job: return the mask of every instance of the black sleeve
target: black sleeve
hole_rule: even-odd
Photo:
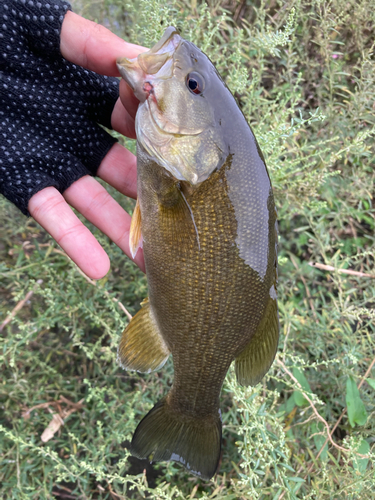
[[[48,186],[53,186],[62,192],[81,177],[88,174],[95,175],[102,160],[116,140],[107,133],[98,123],[111,129],[111,113],[118,97],[119,80],[115,78],[102,76],[70,63],[60,55],[60,33],[64,16],[71,6],[64,0],[0,0],[0,192],[17,205],[24,214],[29,215],[27,208],[30,198],[38,191]]]

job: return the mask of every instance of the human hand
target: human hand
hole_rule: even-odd
[[[32,196],[28,204],[28,210],[34,218],[57,242],[77,265],[91,278],[98,279],[102,277],[108,272],[110,265],[108,256],[91,232],[77,217],[69,205],[73,207],[111,239],[115,243],[131,258],[129,247],[129,234],[131,217],[109,194],[101,184],[88,174],[76,181],[61,194],[55,187],[46,187]],[[135,57],[145,48],[125,42],[105,28],[68,11],[62,25],[60,50],[66,60],[106,76],[119,76],[115,61],[118,57]],[[112,147],[102,161],[97,172],[99,177],[125,195],[136,199],[136,157],[117,142]],[[122,79],[120,83],[122,100],[126,107],[118,99],[112,113],[111,122],[113,129],[128,137],[135,138],[134,120],[138,102],[133,93]],[[144,271],[143,253],[141,248],[133,260]]]

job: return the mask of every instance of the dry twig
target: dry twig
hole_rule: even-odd
[[[74,412],[83,408],[83,404],[84,399],[82,399],[77,403],[72,402],[63,396],[60,396],[60,399],[57,400],[39,404],[29,409],[25,408],[22,414],[23,418],[27,419],[30,418],[30,414],[32,410],[43,408],[47,408],[50,413],[52,414],[52,418],[47,426],[44,430],[41,436],[42,443],[48,442],[61,427],[65,423],[64,420]],[[69,408],[64,408],[62,409],[60,405],[62,403],[66,404]],[[53,406],[57,410],[57,414],[49,407]]]
[[[108,488],[111,495],[114,500],[120,499],[121,500],[125,500],[127,499],[123,496],[116,493],[113,489],[110,482],[107,479],[106,483],[107,481]]]
[[[61,418],[65,418],[73,412],[70,410],[61,410],[60,404],[65,403],[68,407],[72,407],[73,411],[79,410],[83,408],[83,403],[84,399],[82,399],[77,403],[75,403],[63,396],[60,396],[59,400],[46,402],[36,405],[31,408],[24,407],[24,410],[21,416],[26,419],[30,418],[30,413],[37,409],[53,407],[58,407]]]
[[[333,271],[337,272],[341,274],[346,274],[354,276],[361,277],[375,278],[375,275],[346,269],[336,268],[332,266],[319,263],[315,263],[310,261],[308,264],[312,267],[327,271]]]
[[[0,332],[4,329],[6,325],[10,323],[15,316],[23,307],[32,296],[35,290],[39,285],[43,283],[43,280],[39,280],[38,279],[32,290],[28,292],[24,298],[20,301],[18,303],[15,307],[3,322],[0,326]]]

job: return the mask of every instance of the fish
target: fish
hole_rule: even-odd
[[[279,325],[277,298],[277,216],[271,182],[263,155],[252,131],[236,101],[208,56],[171,26],[153,48],[133,59],[119,58],[117,64],[120,74],[140,101],[135,120],[137,143],[137,199],[130,230],[130,244],[133,256],[143,246],[149,294],[122,334],[118,350],[118,361],[124,369],[147,373],[161,369],[172,353],[175,376],[170,390],[139,423],[133,435],[130,450],[133,456],[151,461],[177,461],[191,473],[205,480],[212,478],[217,471],[221,455],[222,427],[220,404],[220,393],[226,375],[233,360],[238,383],[246,387],[258,384],[272,365],[278,347]]]

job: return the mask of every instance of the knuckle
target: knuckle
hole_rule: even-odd
[[[92,197],[86,209],[88,214],[92,213],[96,213],[101,210],[108,204],[112,201],[112,198],[110,194],[103,188],[103,189],[98,190]]]
[[[127,246],[129,242],[130,233],[130,229],[127,227],[121,231],[115,241],[116,244],[121,247],[125,243]]]
[[[46,188],[36,193],[30,200],[29,203],[29,211],[36,221],[37,220],[42,219],[45,214],[55,210],[60,205],[65,202],[63,198],[58,191],[54,188]]]
[[[82,223],[79,221],[75,222],[77,223],[72,224],[65,228],[64,229],[61,233],[55,236],[55,239],[58,244],[62,246],[62,242],[66,239],[73,239],[73,240],[81,233],[82,227]]]

